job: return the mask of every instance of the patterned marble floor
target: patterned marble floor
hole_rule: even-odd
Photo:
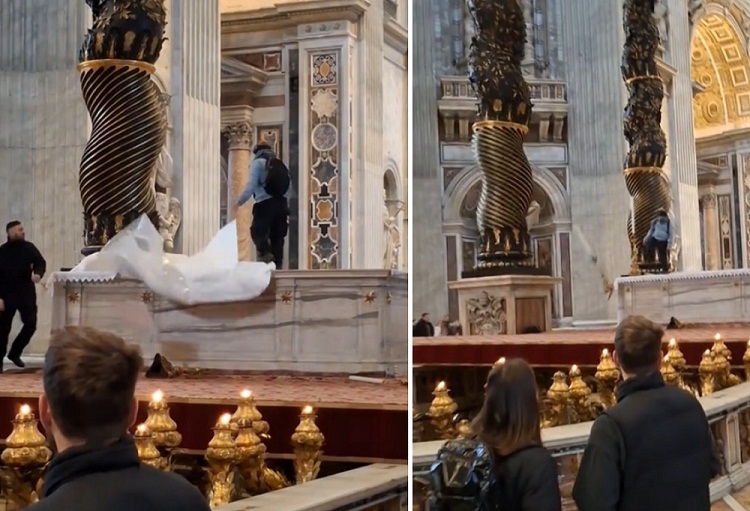
[[[231,374],[227,375],[208,375],[197,378],[158,380],[142,378],[137,387],[137,396],[146,401],[156,389],[162,390],[169,401],[188,403],[233,404],[244,388],[253,391],[259,405],[267,406],[301,404],[311,404],[328,408],[354,408],[396,410],[406,410],[408,405],[408,388],[402,380],[388,380],[378,384],[353,381],[343,376],[247,375]],[[37,397],[43,388],[38,368],[25,371],[8,371],[0,376],[0,397]]]
[[[711,507],[712,511],[750,511],[750,486],[749,486],[716,503]]]

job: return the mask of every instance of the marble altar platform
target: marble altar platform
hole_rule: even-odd
[[[750,317],[750,270],[746,269],[691,272],[679,272],[662,275],[649,275],[619,278],[614,282],[616,286],[618,321],[629,315],[643,315],[656,322],[667,323],[673,317],[684,323],[712,323],[747,322]]]
[[[230,370],[341,374],[367,373],[406,374],[408,353],[408,277],[407,273],[384,270],[297,270],[275,272],[269,287],[259,298],[244,302],[183,306],[165,300],[154,294],[139,281],[96,277],[82,273],[56,273],[53,281],[52,329],[74,325],[87,325],[111,331],[140,346],[147,360],[159,352],[178,365]]]

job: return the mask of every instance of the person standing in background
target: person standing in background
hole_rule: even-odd
[[[435,337],[435,329],[434,325],[430,321],[430,315],[427,313],[423,313],[421,317],[413,326],[413,337]]]
[[[16,220],[6,224],[7,242],[0,246],[0,349],[3,356],[7,355],[8,359],[22,369],[25,365],[21,358],[23,351],[30,341],[36,330],[37,324],[37,305],[35,285],[40,282],[46,271],[46,261],[35,245],[25,239],[25,231],[21,222]],[[9,353],[7,350],[10,332],[16,312],[20,314],[23,326],[13,342]],[[2,364],[0,364],[0,372],[2,372]]]

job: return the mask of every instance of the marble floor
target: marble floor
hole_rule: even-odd
[[[712,505],[711,511],[750,511],[750,485],[741,490]]]

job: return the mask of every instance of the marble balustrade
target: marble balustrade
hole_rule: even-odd
[[[615,281],[617,297],[618,318],[622,319],[629,315],[643,315],[654,321],[666,324],[673,317],[683,322],[700,323],[721,323],[744,322],[750,313],[750,269],[695,272],[682,272],[663,275],[652,275],[620,278]]]
[[[108,330],[140,346],[147,360],[160,352],[175,364],[227,370],[280,371],[336,373],[381,372],[406,375],[408,357],[407,274],[385,270],[329,270],[301,271],[276,271],[269,288],[259,298],[244,302],[182,306],[157,297],[139,281],[118,279],[107,281],[84,281],[72,274],[59,273],[54,283],[52,329],[75,325],[86,325]]]
[[[699,399],[704,409],[716,440],[723,469],[721,474],[712,481],[710,486],[712,502],[717,502],[750,484],[750,381]],[[545,446],[558,462],[561,476],[561,489],[564,509],[572,509],[571,493],[576,474],[593,422],[588,422],[545,429],[542,430],[542,439]],[[414,509],[425,510],[424,502],[427,488],[424,477],[443,442],[439,441],[415,443],[413,449]]]

